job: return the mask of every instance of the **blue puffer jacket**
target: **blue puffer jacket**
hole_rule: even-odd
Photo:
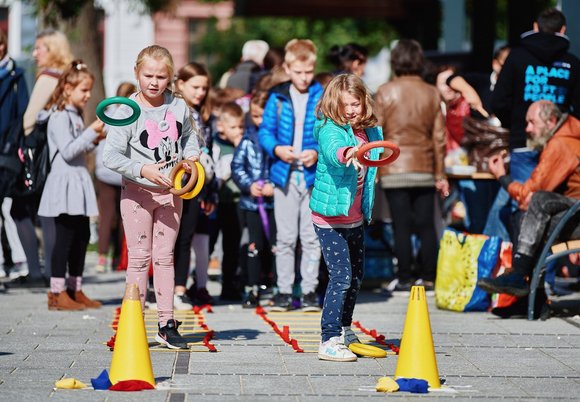
[[[316,173],[316,178],[310,202],[310,209],[324,216],[337,216],[342,215],[347,216],[348,212],[354,201],[357,187],[357,173],[354,166],[347,167],[337,159],[337,151],[343,147],[357,146],[358,142],[350,125],[341,126],[329,119],[316,121],[314,136],[318,141],[320,149]],[[363,187],[362,202],[362,211],[366,220],[370,222],[374,199],[374,190],[377,167],[368,167]],[[370,142],[383,140],[381,127],[373,127],[364,130]],[[369,151],[371,160],[378,160],[383,148],[374,148]]]
[[[272,159],[270,171],[270,179],[277,187],[285,188],[288,179],[291,165],[279,159],[274,153],[274,147],[281,145],[293,145],[295,118],[291,98],[289,91],[291,83],[286,82],[271,89],[271,93],[264,110],[263,121],[259,130],[259,140],[260,144]],[[303,150],[312,149],[318,151],[318,145],[313,135],[314,124],[316,120],[315,108],[324,90],[321,85],[313,81],[309,88],[309,97],[307,102],[302,145]],[[304,169],[305,180],[309,188],[314,184],[316,165]]]
[[[269,160],[268,156],[260,146],[258,140],[258,127],[250,123],[246,125],[247,129],[243,138],[235,151],[231,165],[232,177],[234,181],[241,191],[239,206],[242,210],[258,211],[258,204],[257,199],[250,194],[250,186],[255,182],[261,179],[265,182],[269,182],[268,162]],[[273,197],[264,197],[265,208],[269,209],[273,209]]]

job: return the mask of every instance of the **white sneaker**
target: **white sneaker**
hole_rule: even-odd
[[[336,336],[329,339],[328,341],[320,343],[318,354],[318,359],[323,360],[342,362],[348,362],[357,360],[357,356],[346,347],[341,341],[340,337]]]
[[[174,294],[174,310],[192,310],[193,306],[193,305],[187,295],[178,295]]]
[[[342,327],[342,329],[341,334],[339,338],[341,343],[348,347],[351,343],[361,343],[361,342],[350,326],[346,327]]]
[[[15,279],[26,276],[30,273],[29,272],[28,266],[26,262],[19,262],[10,268],[9,273],[8,275],[10,279]]]

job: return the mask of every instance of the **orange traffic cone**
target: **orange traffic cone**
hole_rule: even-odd
[[[135,380],[141,380],[155,386],[155,382],[152,367],[144,320],[139,295],[138,284],[127,284],[119,319],[111,365],[110,370],[109,379],[114,386],[118,381]]]
[[[441,387],[435,355],[434,347],[425,291],[424,286],[413,286],[411,290],[409,301],[395,374],[396,378],[414,378],[426,380],[431,388],[439,388]]]

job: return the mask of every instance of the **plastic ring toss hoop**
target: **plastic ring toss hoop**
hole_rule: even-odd
[[[370,345],[361,343],[351,343],[348,347],[352,352],[360,356],[369,357],[379,358],[383,358],[387,357],[387,352],[384,350],[375,346]]]
[[[191,191],[187,193],[182,196],[181,197],[185,199],[191,199],[197,196],[201,191],[204,185],[205,181],[205,172],[203,167],[200,162],[196,161],[195,165],[197,168],[197,179],[196,183],[194,187]]]
[[[386,165],[391,163],[395,161],[398,157],[400,153],[400,150],[398,146],[388,141],[374,141],[363,145],[357,152],[357,158],[361,164],[368,166],[374,167]],[[374,148],[378,148],[380,147],[384,148],[390,151],[390,155],[384,158],[377,160],[369,160],[365,155],[369,150]]]
[[[188,173],[184,169],[181,162],[174,167],[170,173],[170,179],[173,184],[173,188],[169,190],[173,194],[179,196],[184,199],[191,199],[198,195],[203,187],[205,180],[205,173],[202,166],[199,162],[194,162],[190,160],[183,160],[191,169],[191,173]],[[184,176],[187,174],[189,175],[187,182],[183,185]]]
[[[105,123],[112,126],[123,126],[128,125],[136,121],[139,117],[141,113],[141,110],[138,104],[134,101],[124,97],[118,96],[116,97],[106,98],[99,103],[96,109],[96,114],[99,119]],[[121,104],[129,106],[133,111],[132,115],[126,118],[122,119],[115,119],[108,117],[105,113],[105,109],[112,104]]]

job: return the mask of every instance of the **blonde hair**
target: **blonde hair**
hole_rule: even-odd
[[[316,62],[317,56],[317,49],[315,45],[311,40],[307,39],[292,39],[286,44],[285,48],[285,52],[284,61],[287,66],[291,64],[296,61],[305,62]]]
[[[68,39],[62,32],[53,30],[46,30],[39,33],[36,37],[37,40],[42,40],[42,44],[47,48],[48,55],[47,65],[43,67],[64,71],[73,59],[73,57]]]
[[[335,77],[329,82],[324,91],[320,101],[316,108],[316,115],[320,118],[330,119],[340,125],[344,125],[348,124],[348,120],[344,117],[344,106],[342,103],[342,96],[345,91],[357,99],[361,102],[362,116],[357,128],[367,128],[376,126],[379,123],[373,111],[373,101],[368,90],[362,80],[357,76],[353,74],[342,74]]]
[[[165,48],[161,46],[155,45],[151,45],[141,50],[137,57],[135,65],[135,72],[138,73],[140,69],[146,58],[151,58],[158,61],[162,60],[165,64],[168,71],[170,85],[168,85],[168,89],[172,90],[172,85],[174,77],[174,71],[175,71],[173,59],[169,51]]]
[[[85,64],[80,60],[74,60],[62,74],[59,79],[56,87],[52,94],[51,98],[44,109],[48,110],[52,107],[54,107],[58,110],[63,110],[66,105],[68,100],[65,92],[65,88],[67,84],[74,88],[82,82],[86,78],[90,78],[94,83],[94,76],[88,69],[86,64]]]

